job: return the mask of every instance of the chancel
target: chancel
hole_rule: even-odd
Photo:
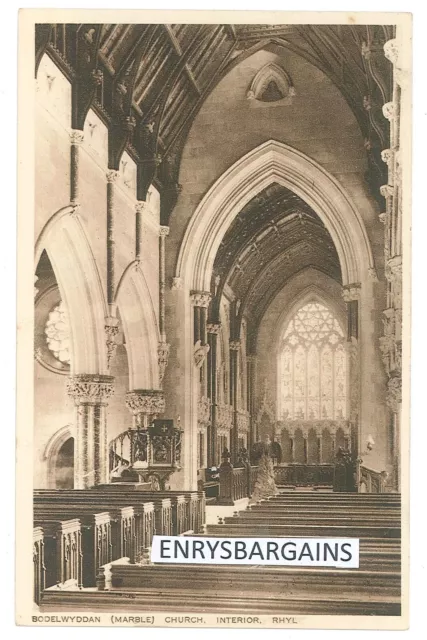
[[[35,213],[34,600],[42,611],[81,610],[190,612],[367,615],[400,615],[400,455],[402,356],[402,209],[401,116],[408,107],[402,87],[402,34],[393,25],[37,24],[35,34]],[[277,566],[190,566],[151,563],[150,551],[154,534],[170,536],[196,535],[223,538],[357,538],[360,542],[360,568]]]

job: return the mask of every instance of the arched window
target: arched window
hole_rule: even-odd
[[[279,418],[285,422],[292,420],[342,420],[347,418],[347,365],[343,331],[335,316],[324,304],[313,301],[302,306],[293,316],[289,322],[283,337],[279,359]]]

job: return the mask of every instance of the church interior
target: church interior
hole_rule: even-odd
[[[400,32],[393,25],[36,24],[35,54],[34,501],[34,601],[41,610],[155,610],[357,615],[400,615],[402,311],[402,181],[400,119],[406,108]],[[153,535],[359,537],[360,569],[236,566],[155,565],[149,560]]]

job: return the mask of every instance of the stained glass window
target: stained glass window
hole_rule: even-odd
[[[280,359],[280,390],[279,394],[280,416],[282,420],[316,420],[323,419],[338,420],[347,418],[347,366],[343,332],[337,320],[327,307],[317,302],[310,302],[299,309],[291,319],[284,334]]]
[[[61,301],[59,305],[55,306],[49,314],[45,328],[47,346],[56,359],[57,359],[61,362],[69,364],[70,362],[70,329],[67,311],[62,301]]]

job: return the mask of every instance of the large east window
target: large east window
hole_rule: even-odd
[[[342,420],[347,418],[347,365],[343,331],[338,321],[329,308],[318,302],[311,302],[303,305],[292,317],[283,335],[279,360],[279,419],[285,422],[295,420]]]

